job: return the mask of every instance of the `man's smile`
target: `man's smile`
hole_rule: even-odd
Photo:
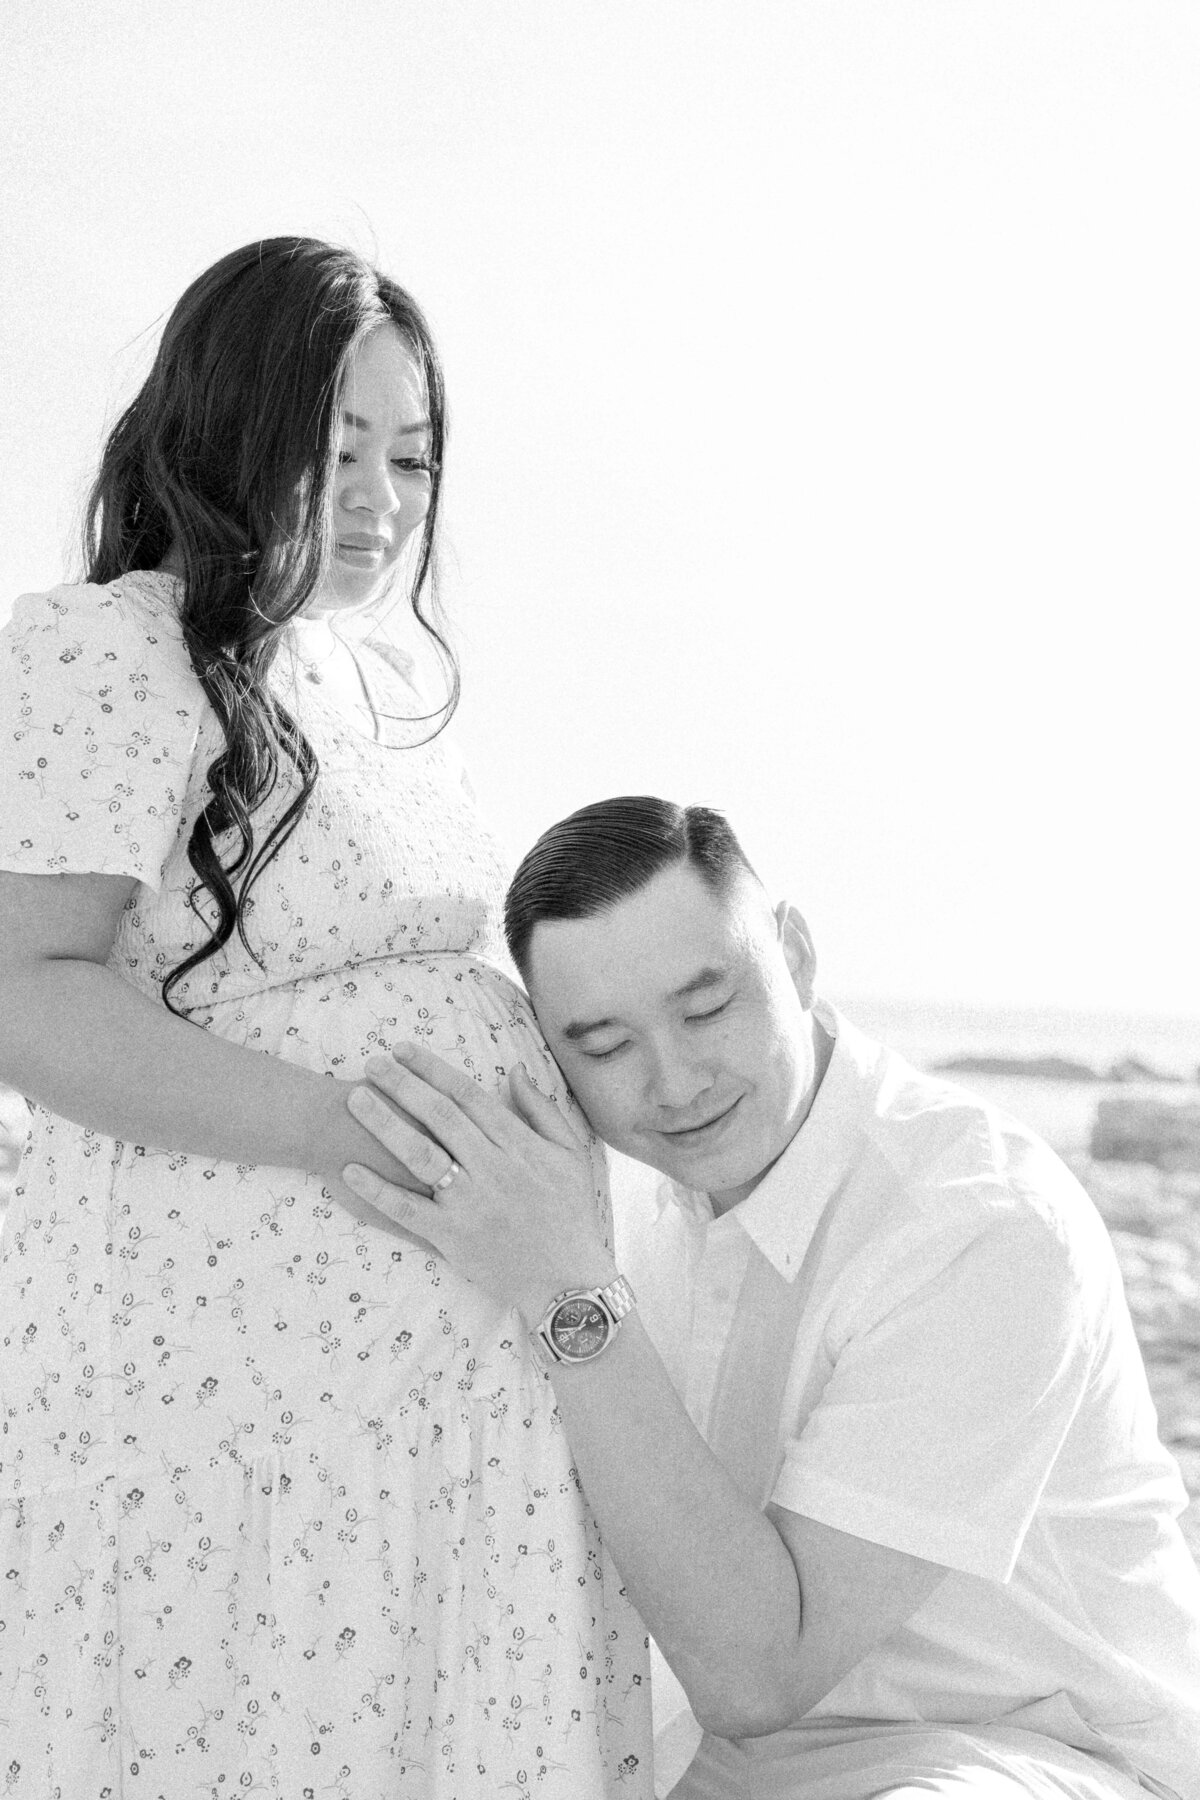
[[[719,1113],[693,1126],[670,1128],[658,1128],[659,1135],[668,1138],[676,1146],[684,1147],[709,1142],[732,1117],[743,1096],[739,1095],[729,1106]]]

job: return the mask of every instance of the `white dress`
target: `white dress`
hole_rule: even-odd
[[[6,1800],[271,1796],[327,1800],[589,1800],[651,1792],[645,1637],[583,1503],[548,1381],[534,1368],[520,1321],[376,1214],[352,1215],[302,1172],[222,1163],[113,1141],[35,1108],[0,1251],[0,1795]],[[247,927],[266,972],[237,944],[195,969],[172,997],[204,1029],[310,1068],[350,1076],[370,1052],[415,1035],[492,1087],[519,1057],[565,1108],[570,1102],[520,991],[487,961],[503,870],[442,743],[388,749],[354,733],[311,684],[293,681],[280,657],[276,668],[320,758],[321,776],[303,821],[258,883]],[[157,1003],[163,975],[205,936],[187,907],[187,841],[222,737],[181,642],[173,578],[141,572],[106,586],[70,587],[20,601],[0,641],[0,866],[29,873],[91,870],[137,877],[108,965]],[[414,711],[400,656],[370,655],[371,680],[389,712]],[[597,1206],[608,1204],[598,1155]]]

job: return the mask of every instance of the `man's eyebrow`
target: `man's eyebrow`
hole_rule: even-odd
[[[395,432],[394,436],[408,436],[430,431],[432,425],[427,418],[416,422],[398,427]],[[371,429],[370,421],[353,412],[345,411],[342,416],[345,422],[355,428],[365,430]]]
[[[718,966],[706,966],[696,976],[672,993],[669,997],[674,1000],[688,997],[693,994],[719,985],[729,978],[729,970]]]
[[[667,998],[672,1001],[680,1000],[722,984],[729,978],[729,970],[716,966],[706,966],[687,982],[672,992]],[[617,1028],[621,1022],[610,1017],[592,1020],[572,1021],[563,1029],[562,1036],[566,1041],[575,1042],[599,1030]]]
[[[612,1019],[604,1018],[590,1021],[573,1021],[564,1028],[562,1035],[567,1041],[575,1042],[593,1033],[603,1029],[616,1027],[618,1022]]]

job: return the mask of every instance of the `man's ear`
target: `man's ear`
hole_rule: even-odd
[[[816,956],[810,931],[803,917],[794,905],[782,899],[774,911],[780,945],[797,991],[806,1010],[812,1007],[815,995]]]

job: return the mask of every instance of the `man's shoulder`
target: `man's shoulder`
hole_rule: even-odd
[[[1095,1229],[1095,1210],[1075,1176],[1044,1141],[1017,1119],[958,1084],[916,1068],[884,1045],[874,1045],[869,1081],[865,1083],[856,1120],[845,1121],[856,1142],[844,1188],[875,1188],[893,1223],[906,1216],[915,1224],[926,1218],[942,1225],[950,1214],[964,1226],[972,1217],[978,1227],[1007,1225],[1052,1238]],[[861,1039],[857,1048],[860,1066],[863,1060]]]

